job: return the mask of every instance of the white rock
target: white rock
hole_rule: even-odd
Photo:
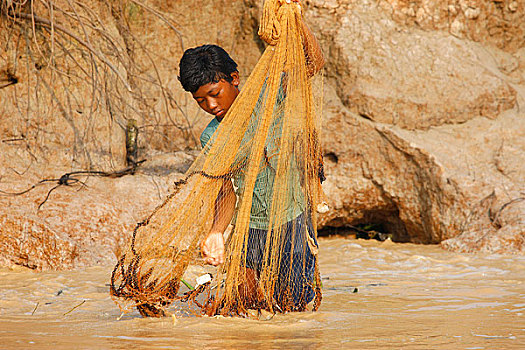
[[[200,276],[196,279],[197,285],[196,287],[200,285],[204,285],[206,283],[211,282],[212,278],[210,274],[205,274]]]
[[[326,202],[321,202],[323,203],[319,203],[317,207],[317,212],[323,214],[328,212],[329,210],[329,208]]]
[[[468,8],[467,8],[465,12],[465,16],[470,19],[476,19],[478,18],[480,14],[480,9],[478,8],[474,8],[470,7]]]
[[[464,29],[464,25],[461,20],[458,19],[460,18],[455,18],[450,27],[450,33],[455,36],[461,38],[463,37]]]

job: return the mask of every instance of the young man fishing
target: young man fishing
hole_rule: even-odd
[[[186,50],[180,62],[180,74],[179,79],[184,89],[190,93],[201,108],[214,117],[202,133],[200,139],[203,149],[208,144],[225,116],[232,118],[227,113],[239,94],[239,73],[235,62],[224,49],[215,45],[205,45]],[[270,165],[261,169],[255,182],[251,206],[248,238],[243,250],[246,255],[245,267],[246,282],[239,286],[239,293],[249,307],[257,308],[258,301],[261,297],[257,290],[257,283],[264,261],[264,249],[270,224],[270,207],[275,178],[275,169]],[[225,262],[225,250],[224,233],[229,224],[235,219],[237,197],[241,195],[244,183],[244,174],[239,174],[229,179],[224,179],[216,201],[213,224],[209,233],[201,244],[201,253],[206,263],[216,266]],[[311,250],[318,247],[314,236],[312,240],[315,247],[309,247],[303,242],[303,247],[307,254],[300,259],[295,259],[291,268],[301,279],[292,292],[295,305],[292,309],[302,310],[314,297],[312,285],[315,256]],[[286,218],[285,229],[285,241],[283,245],[283,257],[292,254],[294,242],[314,231],[307,217],[309,213],[289,211],[282,215]],[[320,48],[315,38],[302,21],[301,26],[304,54],[306,58],[306,72],[310,78],[323,67],[324,61]],[[286,81],[286,73],[281,75],[281,86],[277,95],[282,97]],[[278,287],[274,296],[278,302],[282,297]],[[278,275],[285,275],[285,271],[281,269]],[[294,1],[300,6],[299,0]],[[280,281],[285,276],[279,276]],[[282,261],[283,266],[287,263]]]

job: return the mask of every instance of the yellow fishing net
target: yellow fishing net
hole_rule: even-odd
[[[269,45],[216,131],[188,171],[185,180],[179,182],[165,202],[134,230],[130,248],[119,260],[112,274],[110,293],[124,311],[135,305],[144,317],[165,315],[168,307],[191,308],[195,314],[239,316],[251,315],[250,310],[267,310],[271,312],[304,311],[309,303],[314,311],[320,306],[321,286],[317,260],[316,210],[321,196],[322,161],[319,144],[320,102],[312,94],[313,77],[324,62],[320,52],[311,49],[312,38],[302,21],[301,9],[296,3],[283,0],[270,0],[265,3],[259,34]],[[233,210],[232,230],[226,233],[224,262],[214,271],[194,287],[194,280],[186,277],[192,268],[204,265],[200,252],[200,246],[214,224],[221,216],[228,217]],[[235,198],[225,194],[230,187],[235,191]]]

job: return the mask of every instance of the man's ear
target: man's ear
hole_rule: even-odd
[[[237,70],[236,72],[232,72],[231,75],[232,79],[231,84],[237,87],[238,87],[240,83],[239,73]]]

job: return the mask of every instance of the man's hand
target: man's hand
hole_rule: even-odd
[[[215,231],[210,233],[206,239],[201,243],[201,252],[206,263],[215,266],[224,263],[224,252],[225,250],[223,234],[220,232]]]
[[[309,28],[304,21],[301,22],[302,30],[303,47],[307,63],[307,75],[309,78],[313,76],[322,69],[325,64],[325,60],[318,42],[317,40]],[[303,14],[302,6],[300,0],[285,0],[289,3],[295,3],[298,7],[302,16]]]
[[[300,0],[286,0],[287,3],[292,3],[292,2],[297,4],[298,7],[302,14],[302,9]]]

